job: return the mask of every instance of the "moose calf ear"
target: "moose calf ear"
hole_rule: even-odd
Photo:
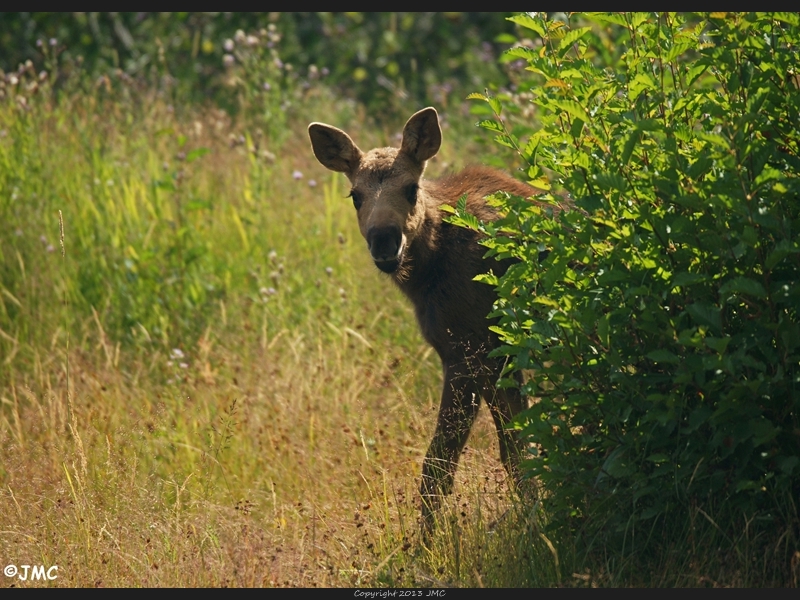
[[[428,107],[417,112],[409,119],[404,128],[401,147],[401,151],[421,163],[431,158],[437,153],[441,143],[442,136],[439,124],[437,111],[433,107]]]
[[[351,175],[355,171],[359,164],[362,156],[362,152],[345,132],[332,126],[316,122],[310,124],[308,130],[314,154],[321,164],[331,170]]]

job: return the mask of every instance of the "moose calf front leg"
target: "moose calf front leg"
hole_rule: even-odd
[[[433,526],[434,516],[440,505],[442,496],[451,493],[457,464],[479,409],[480,397],[477,387],[471,379],[452,367],[446,367],[442,397],[435,433],[423,463],[421,488],[423,525],[429,533]]]

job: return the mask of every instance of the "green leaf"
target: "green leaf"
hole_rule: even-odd
[[[491,107],[494,113],[499,117],[502,112],[502,106],[499,100],[495,97],[487,97],[487,101]]]
[[[539,53],[533,50],[533,49],[522,46],[516,46],[511,48],[510,48],[503,53],[503,57],[511,57],[505,60],[510,60],[513,58],[521,58],[530,62],[539,58]],[[486,97],[481,95],[482,99]]]
[[[572,100],[560,99],[551,99],[550,104],[566,112],[576,118],[580,119],[584,122],[590,122],[591,118],[585,109],[578,103]]]
[[[712,408],[706,404],[702,404],[692,411],[690,415],[689,415],[687,432],[695,431],[708,421],[709,418],[712,414]]]
[[[670,457],[666,454],[662,453],[654,453],[647,457],[646,461],[652,462],[657,464],[669,461]]]
[[[488,119],[479,121],[476,125],[485,129],[501,133],[505,132],[503,125],[494,120]]]
[[[800,15],[796,12],[776,12],[772,14],[775,19],[786,23],[795,27],[800,26]]]
[[[609,315],[602,315],[597,322],[597,333],[600,340],[607,348],[610,345],[609,334]]]
[[[623,177],[617,173],[607,172],[609,173],[598,173],[595,175],[595,179],[599,184],[605,188],[615,189],[622,192],[626,191],[628,187],[627,182],[624,177]]]
[[[649,352],[646,356],[655,362],[661,363],[680,364],[680,359],[675,354],[668,350],[664,349],[660,349]]]
[[[743,276],[739,276],[730,280],[721,286],[719,290],[720,295],[726,295],[732,293],[736,293],[743,294],[759,298],[766,298],[766,291],[761,283],[749,278]]]
[[[780,263],[782,260],[791,254],[795,254],[800,253],[800,248],[797,244],[784,239],[779,242],[775,247],[773,251],[768,254],[765,263],[765,267],[770,270]]]
[[[719,308],[702,302],[698,302],[686,306],[686,310],[696,323],[708,326],[717,332],[721,332],[722,327],[721,322],[721,314]]]
[[[560,55],[563,56],[575,42],[582,38],[585,34],[591,31],[591,27],[582,27],[582,28],[571,30],[561,40],[557,49]]]
[[[793,470],[800,464],[800,459],[796,456],[790,456],[786,457],[781,457],[776,460],[779,468],[787,475],[791,475]]]
[[[667,63],[671,63],[679,56],[694,46],[694,42],[690,40],[683,39],[675,43],[668,51],[663,62]]]
[[[574,138],[579,138],[582,132],[584,125],[583,120],[577,118],[573,120],[570,130],[570,135]]]
[[[622,27],[626,27],[627,23],[622,15],[618,13],[587,13],[588,18],[599,23],[617,25]]]
[[[692,85],[708,68],[708,65],[703,63],[695,63],[690,66],[687,71],[686,78],[686,83],[687,87]]]
[[[704,340],[705,344],[711,349],[720,354],[724,354],[731,339],[731,338],[727,336],[722,338],[715,338],[708,335]]]
[[[707,281],[708,276],[702,274],[686,272],[676,273],[671,282],[671,287],[683,287]]]
[[[629,461],[625,457],[625,446],[620,446],[611,453],[602,466],[601,471],[609,476],[616,478],[620,478],[629,475],[633,472],[633,468]]]
[[[536,20],[528,14],[523,14],[510,17],[507,20],[511,21],[521,26],[531,30],[538,34],[540,37],[545,38],[546,34],[544,27]]]
[[[648,73],[638,73],[629,84],[629,91],[631,99],[635,101],[644,91],[655,91],[659,89],[658,83],[652,75]]]
[[[762,418],[752,419],[748,422],[749,428],[753,435],[753,445],[758,446],[773,439],[778,434],[778,430],[765,418],[761,417]]]
[[[622,166],[626,166],[629,162],[631,156],[640,138],[640,135],[638,131],[633,131],[627,136],[620,159]]]

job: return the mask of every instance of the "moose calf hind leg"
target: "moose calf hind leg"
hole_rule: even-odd
[[[520,461],[525,458],[527,446],[524,440],[519,437],[518,432],[507,428],[512,419],[526,408],[523,398],[517,389],[509,388],[492,390],[487,402],[497,430],[501,457],[504,467],[514,483],[518,493],[527,499],[535,499],[535,486],[533,481],[529,479],[523,479],[523,475],[520,465]]]

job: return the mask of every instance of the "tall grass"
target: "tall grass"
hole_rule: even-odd
[[[291,124],[284,144],[272,146],[258,121],[235,123],[220,110],[177,109],[152,89],[98,87],[54,95],[43,83],[35,94],[25,91],[33,73],[15,85],[25,101],[8,94],[0,105],[0,253],[0,382],[0,556],[5,564],[59,565],[57,585],[292,585],[459,584],[464,576],[448,571],[446,553],[418,554],[416,482],[438,404],[439,364],[417,333],[410,309],[370,265],[341,179],[322,171],[311,156],[304,129],[308,120],[323,117],[347,126],[349,106],[335,118],[323,109],[332,99],[321,94],[308,100],[307,117]],[[488,418],[472,439],[479,465],[468,472],[486,472],[491,481],[475,484],[464,474],[461,493],[501,507],[507,497]],[[364,145],[388,142],[355,127]],[[59,252],[61,214],[66,255]],[[7,580],[16,586],[45,583]]]

